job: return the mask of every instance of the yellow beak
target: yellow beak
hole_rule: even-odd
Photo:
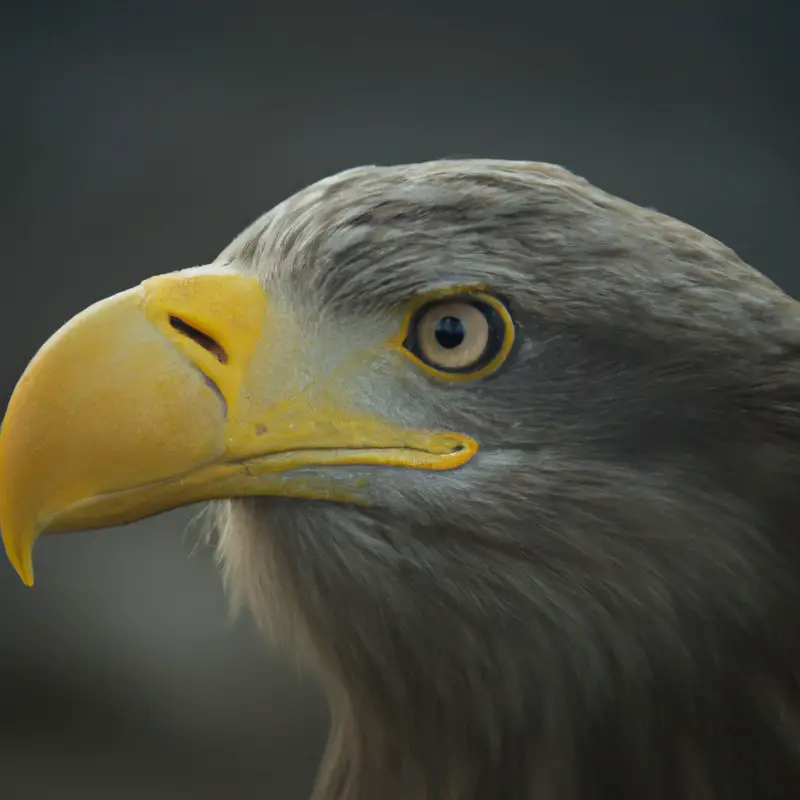
[[[298,363],[302,353],[292,335],[291,319],[277,311],[256,279],[224,271],[210,272],[199,269],[155,277],[134,288],[93,305],[62,327],[35,356],[13,392],[0,432],[0,528],[9,559],[26,585],[32,585],[32,548],[39,534],[117,525],[204,500],[251,495],[273,495],[359,502],[358,486],[344,486],[319,473],[293,474],[298,468],[337,465],[388,465],[427,469],[449,469],[465,463],[478,448],[473,439],[453,433],[408,430],[356,410],[341,374],[321,368],[315,379],[313,365]]]

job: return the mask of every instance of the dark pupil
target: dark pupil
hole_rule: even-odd
[[[435,336],[439,345],[447,349],[451,349],[459,346],[464,340],[466,333],[463,323],[459,318],[451,316],[446,316],[438,320],[435,331]]]

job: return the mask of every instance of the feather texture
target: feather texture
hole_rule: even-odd
[[[353,389],[362,403],[402,421],[461,430],[481,442],[480,454],[458,471],[430,475],[411,470],[371,467],[369,508],[262,498],[217,503],[220,561],[231,595],[318,674],[329,693],[335,723],[315,795],[318,800],[730,800],[795,798],[800,790],[800,546],[796,531],[800,469],[800,330],[796,303],[722,244],[681,222],[610,196],[557,166],[482,160],[352,169],[305,189],[256,221],[218,259],[259,278],[291,311],[309,349],[332,338],[374,342],[415,293],[477,281],[508,298],[521,334],[512,359],[488,380],[448,387],[378,362]],[[369,468],[339,467],[337,473],[355,481]]]

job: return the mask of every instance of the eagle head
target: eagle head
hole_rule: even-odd
[[[799,320],[796,303],[717,241],[674,219],[620,200],[553,165],[488,160],[455,160],[348,170],[300,191],[249,226],[211,264],[159,276],[90,307],[60,329],[34,357],[12,396],[0,435],[0,523],[9,558],[27,584],[32,582],[31,551],[40,534],[117,525],[198,501],[212,501],[222,573],[236,604],[248,606],[266,631],[292,648],[325,685],[333,714],[331,737],[315,793],[326,800],[562,800],[796,797],[800,788],[800,554],[797,535],[800,419]]]

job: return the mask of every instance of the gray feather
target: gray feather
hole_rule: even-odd
[[[328,688],[335,722],[315,797],[321,800],[635,800],[793,798],[800,792],[800,543],[795,530],[800,509],[800,381],[797,304],[725,246],[688,225],[613,197],[552,165],[483,160],[354,169],[321,181],[284,202],[246,229],[218,260],[258,276],[290,312],[309,347],[374,341],[397,324],[404,302],[429,289],[480,282],[508,299],[521,335],[511,360],[488,380],[449,387],[378,360],[356,386],[359,403],[398,421],[462,431],[480,441],[481,453],[458,471],[431,476],[413,470],[370,468],[369,507],[272,499],[231,500],[218,505],[219,552],[229,590],[273,635],[285,640]],[[355,482],[366,468],[338,468],[337,480]]]

